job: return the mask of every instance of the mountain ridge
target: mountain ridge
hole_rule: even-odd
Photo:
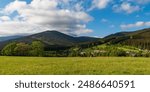
[[[24,36],[16,35],[14,36],[10,36],[0,37],[0,42],[9,40],[19,38]]]
[[[48,30],[40,33],[34,34],[27,36],[26,36],[19,38],[14,39],[2,42],[0,42],[1,46],[0,44],[0,49],[1,49],[7,44],[11,42],[22,42],[31,44],[34,41],[40,41],[45,44],[46,47],[69,47],[81,44],[90,43],[100,40],[98,38],[90,37],[75,37],[59,32],[54,30],[50,31]]]
[[[104,43],[117,44],[129,45],[133,46],[143,49],[150,49],[150,28],[146,28],[148,29],[137,30],[139,31],[127,32],[121,32],[114,34],[110,34],[112,35],[107,36],[104,38],[102,39],[106,42]]]
[[[0,43],[0,49],[1,49],[7,44],[11,42],[22,42],[31,44],[34,41],[41,41],[44,45],[50,49],[53,48],[57,48],[55,49],[62,48],[66,48],[70,47],[86,45],[93,44],[95,45],[96,42],[96,45],[105,44],[119,44],[133,46],[143,49],[150,49],[150,28],[146,28],[148,29],[144,29],[130,32],[120,32],[113,34],[107,36],[103,38],[85,37],[84,36],[76,37],[65,34],[58,31],[53,30],[49,30],[39,33],[33,34],[28,36],[24,36],[19,38],[9,40],[1,42]]]

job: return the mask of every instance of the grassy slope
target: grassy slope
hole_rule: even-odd
[[[51,58],[33,57],[0,57],[0,74],[22,74],[20,75],[26,74],[30,74],[28,75],[35,74],[43,74],[41,75],[48,74],[71,74],[150,74],[150,58],[136,58],[126,57],[128,58],[120,57],[105,57],[87,58],[81,58],[77,57],[73,58]]]

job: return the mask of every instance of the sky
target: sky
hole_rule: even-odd
[[[21,35],[28,34],[32,34],[42,32],[48,30],[56,30],[70,35],[77,36],[84,36],[103,37],[117,32],[130,31],[128,32],[146,28],[150,28],[150,0],[0,0],[0,36]]]

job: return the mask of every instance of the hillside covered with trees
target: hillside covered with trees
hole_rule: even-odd
[[[110,35],[103,38],[82,37],[74,37],[55,31],[47,31],[40,33],[32,35],[14,39],[1,42],[0,43],[1,55],[8,56],[36,56],[55,57],[69,57],[67,56],[74,57],[78,57],[76,56],[84,57],[88,57],[107,56],[121,56],[128,57],[126,56],[133,57],[150,57],[150,29],[145,29],[141,30],[132,32],[122,32]]]

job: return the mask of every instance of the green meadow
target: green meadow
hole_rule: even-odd
[[[0,74],[3,75],[146,75],[150,74],[150,58],[126,57],[0,57]]]

